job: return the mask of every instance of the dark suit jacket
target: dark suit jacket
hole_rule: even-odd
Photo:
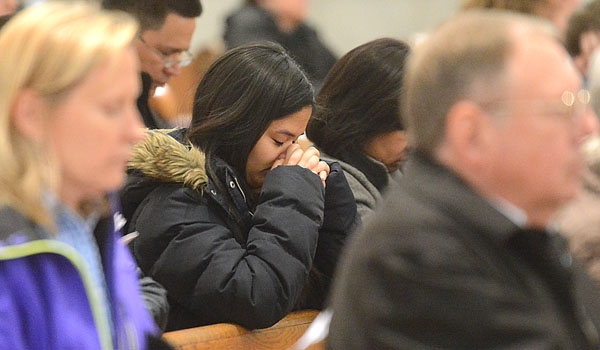
[[[144,72],[141,73],[142,90],[140,95],[137,100],[137,104],[138,110],[147,129],[164,129],[171,128],[168,122],[165,121],[150,108],[149,103],[150,95],[149,95],[152,83],[152,79],[150,75]]]
[[[333,293],[332,306],[334,311],[328,342],[331,349],[598,349],[598,296],[591,282],[568,253],[563,240],[555,233],[522,230],[476,193],[450,171],[424,156],[416,154],[406,166],[399,189],[390,192],[366,229],[354,237],[341,266]]]

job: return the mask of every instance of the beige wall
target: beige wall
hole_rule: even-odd
[[[461,0],[310,0],[311,5],[309,22],[316,28],[324,41],[339,55],[365,42],[379,37],[390,36],[409,41],[413,39],[414,34],[428,30],[455,12]],[[213,44],[221,39],[226,15],[245,1],[243,0],[201,0],[204,11],[198,22],[191,49],[195,52],[202,46]],[[45,0],[20,0],[22,4],[28,5]]]
[[[379,37],[390,36],[406,40],[412,40],[414,34],[428,30],[455,12],[461,0],[311,0],[311,15],[309,20],[318,30],[322,38],[334,51],[340,55],[360,44]],[[227,14],[242,3],[242,0],[202,0],[204,11],[199,19],[192,49],[196,50],[200,47],[217,41],[222,37],[224,19]]]

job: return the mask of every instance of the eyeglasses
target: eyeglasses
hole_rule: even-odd
[[[493,110],[494,114],[509,114],[511,106],[524,104],[527,108],[535,108],[537,113],[545,115],[550,115],[559,117],[568,121],[574,122],[580,119],[590,107],[591,97],[590,90],[582,89],[576,92],[565,90],[561,95],[560,102],[553,103],[547,100],[514,100],[494,102],[490,102],[481,104],[484,108]]]
[[[169,69],[176,65],[180,67],[186,67],[191,63],[193,59],[193,55],[188,50],[184,50],[167,55],[145,42],[143,38],[140,37],[139,40],[147,47],[157,55],[163,62],[165,68]]]

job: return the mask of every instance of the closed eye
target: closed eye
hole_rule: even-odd
[[[273,139],[274,143],[279,147],[283,146],[284,142],[281,142],[277,140]]]

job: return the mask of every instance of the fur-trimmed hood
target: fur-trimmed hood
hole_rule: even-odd
[[[159,130],[160,129],[148,130],[147,138],[134,146],[132,157],[128,165],[128,175],[126,183],[120,192],[121,205],[123,214],[130,221],[137,209],[149,194],[162,184],[169,183],[176,184],[203,193],[208,184],[208,177],[205,170],[205,155],[198,148],[184,144],[185,129]],[[128,223],[124,229],[127,234],[131,229]]]
[[[183,134],[182,130],[161,130],[149,130],[146,138],[135,146],[133,150],[133,155],[128,165],[130,169],[146,177],[159,182],[165,182],[180,183],[195,190],[202,191],[206,184],[208,179],[205,169],[205,156],[203,152],[190,144],[187,145],[183,144]],[[181,136],[181,140],[175,139],[179,135]]]

